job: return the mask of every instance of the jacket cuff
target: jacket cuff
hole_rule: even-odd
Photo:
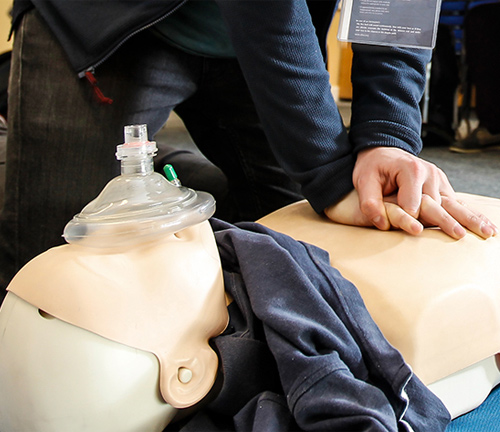
[[[395,147],[406,151],[414,155],[418,155],[422,149],[422,141],[420,135],[416,133],[413,129],[400,124],[387,121],[372,121],[359,125],[353,126],[349,133],[350,140],[353,146],[353,150],[355,154],[367,148],[380,147]]]

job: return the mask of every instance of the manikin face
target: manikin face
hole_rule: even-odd
[[[0,353],[0,369],[0,385],[15,386],[9,377],[14,375],[26,377],[23,387],[16,390],[23,403],[16,403],[13,397],[0,403],[1,409],[13,413],[26,408],[28,399],[35,406],[43,406],[42,400],[47,400],[47,383],[50,383],[52,400],[65,400],[79,412],[85,411],[87,421],[103,408],[97,406],[82,410],[81,405],[91,405],[97,393],[105,394],[122,417],[137,417],[136,410],[118,409],[128,394],[137,393],[134,382],[148,385],[156,400],[150,408],[168,422],[172,409],[192,406],[204,397],[213,385],[217,368],[217,357],[208,344],[208,339],[222,332],[228,322],[220,262],[210,223],[206,221],[174,233],[127,248],[94,248],[71,244],[52,249],[36,258],[18,273],[9,287],[9,296],[22,306],[5,306],[0,314],[1,325],[11,337]],[[54,418],[70,409],[64,405],[44,407],[40,414],[52,412]],[[99,384],[107,382],[105,378],[121,382],[121,386],[109,385],[104,391]],[[13,423],[4,428],[0,423],[0,430],[16,430]],[[26,309],[21,320],[16,318],[21,308]],[[36,416],[33,410],[17,417]],[[38,349],[36,354],[27,352],[34,346]],[[96,423],[92,430],[105,430]],[[137,370],[139,379],[135,380],[132,370]],[[134,361],[139,359],[141,363],[135,369]],[[26,343],[30,339],[44,343]],[[42,380],[33,375],[44,375]],[[136,430],[125,427],[119,430]],[[96,383],[93,379],[102,375]]]

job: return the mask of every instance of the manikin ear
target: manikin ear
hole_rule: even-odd
[[[198,242],[204,246],[204,250],[220,265],[220,260],[213,230],[209,222],[208,221],[204,221],[197,224],[183,229],[175,233],[174,232],[174,237],[179,240],[187,242]]]
[[[188,227],[174,233],[173,235],[177,238],[183,240],[190,241],[188,240],[193,240],[197,234],[197,230],[193,230],[192,227]]]
[[[157,354],[160,364],[160,368],[161,392],[164,400],[175,408],[187,408],[192,406],[199,402],[209,393],[213,386],[216,378],[216,372],[218,365],[218,358],[215,352],[209,347],[207,341],[201,341],[196,347],[192,344],[186,347],[185,353],[178,353],[176,362],[171,362],[171,358],[162,359]]]

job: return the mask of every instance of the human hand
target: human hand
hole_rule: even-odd
[[[413,218],[398,205],[396,195],[385,197],[383,202],[385,215],[388,219],[390,228],[401,229],[413,235],[417,235],[421,233],[424,227],[438,226],[451,237],[458,239],[463,237],[466,232],[462,226],[457,220],[466,221],[477,217],[476,221],[482,221],[491,225],[493,230],[497,229],[483,215],[470,209],[462,202],[458,200],[452,200],[448,197],[443,197],[441,206],[424,193],[418,219]],[[339,202],[326,208],[324,212],[328,218],[335,222],[347,225],[362,226],[373,226],[372,222],[361,210],[358,192],[354,190]],[[486,234],[480,230],[475,232],[482,237],[487,238],[494,234]],[[482,222],[479,222],[480,227]]]
[[[346,225],[361,226],[373,226],[372,222],[361,210],[358,192],[354,189],[339,202],[326,208],[324,212],[329,219],[335,222]],[[385,214],[388,220],[390,227],[400,229],[417,236],[423,229],[423,224],[402,210],[396,203],[396,197],[394,196],[385,197],[383,202]]]
[[[349,194],[344,200],[326,209],[325,214],[332,220],[353,225],[366,226],[373,225],[380,229],[399,228],[411,234],[419,234],[425,226],[437,226],[453,238],[459,239],[465,235],[465,227],[483,238],[487,238],[498,233],[497,227],[481,214],[467,207],[459,201],[445,174],[434,165],[397,148],[372,148],[359,153],[352,179],[358,192]],[[357,203],[352,197],[359,198]]]

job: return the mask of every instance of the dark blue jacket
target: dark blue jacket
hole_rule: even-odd
[[[281,432],[309,430],[335,432],[355,431],[360,432],[443,432],[449,421],[449,413],[436,396],[415,376],[398,351],[389,344],[371,318],[356,288],[331,267],[328,253],[314,246],[299,242],[254,223],[243,223],[235,226],[213,219],[212,223],[224,271],[225,290],[235,299],[229,308],[230,324],[225,333],[212,340],[221,358],[222,388],[216,399],[193,417],[179,425],[171,425],[168,430],[195,431],[270,431]]]
[[[266,133],[279,162],[290,176],[301,184],[304,195],[318,212],[338,200],[352,189],[352,172],[357,152],[368,147],[392,145],[417,155],[421,149],[421,118],[419,105],[425,85],[425,67],[430,58],[430,50],[353,45],[354,56],[352,72],[353,92],[351,127],[347,133],[331,93],[329,78],[324,62],[326,32],[336,6],[335,1],[277,0],[216,0],[228,26],[237,57],[247,81]],[[182,5],[182,0],[15,0],[13,12],[14,28],[25,9],[34,5],[59,39],[76,71],[81,75],[96,68],[128,38],[152,25]]]

